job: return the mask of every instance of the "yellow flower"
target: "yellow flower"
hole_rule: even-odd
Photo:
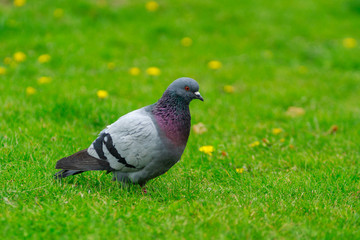
[[[149,67],[146,71],[147,74],[151,76],[159,76],[161,73],[160,69],[156,67]]]
[[[273,128],[272,131],[273,134],[276,135],[280,134],[282,131],[282,129],[280,128]]]
[[[114,62],[109,62],[107,63],[107,67],[110,71],[111,70],[115,69],[116,66]]]
[[[32,87],[27,87],[26,90],[26,94],[28,95],[32,95],[36,93],[36,89]]]
[[[289,107],[286,113],[286,115],[287,115],[291,117],[297,117],[301,116],[305,114],[305,110],[303,108],[299,107],[298,107],[293,106]]]
[[[229,85],[225,85],[223,88],[224,92],[229,93],[233,93],[235,89],[233,86]]]
[[[342,42],[342,43],[344,47],[349,49],[351,48],[355,48],[357,46],[357,42],[356,39],[349,37],[348,38],[344,38]]]
[[[129,74],[133,76],[136,76],[140,74],[140,69],[136,67],[133,67],[129,69]]]
[[[244,172],[244,168],[236,168],[236,172],[241,174],[242,173]]]
[[[159,8],[159,4],[155,1],[151,1],[147,2],[145,6],[146,8],[149,12],[153,12],[157,10]]]
[[[0,67],[0,75],[5,75],[6,73],[6,68],[4,67]]]
[[[4,64],[8,65],[11,64],[12,60],[10,57],[5,57],[3,61],[4,63]]]
[[[103,90],[98,90],[97,93],[98,98],[103,99],[107,98],[109,94],[108,93],[107,91]]]
[[[209,145],[205,146],[203,146],[199,148],[199,151],[209,155],[212,156],[212,152],[214,152],[214,147]]]
[[[248,145],[251,147],[255,147],[260,145],[260,142],[258,141],[256,141]]]
[[[38,61],[41,63],[46,63],[50,61],[51,60],[51,56],[48,54],[43,54],[38,57]]]
[[[52,78],[45,76],[41,76],[43,77],[38,78],[37,82],[39,83],[37,84],[47,84],[51,82],[52,80]]]
[[[215,69],[220,69],[222,67],[222,63],[221,62],[216,60],[213,60],[209,62],[208,65],[209,68],[212,69],[217,70]]]
[[[204,124],[200,122],[200,123],[193,125],[193,127],[192,127],[194,132],[197,134],[201,134],[208,131],[207,130],[207,129]]]
[[[283,139],[282,137],[280,140],[281,143],[284,143],[285,141],[284,137]]]
[[[54,10],[53,14],[55,18],[61,18],[62,17],[64,13],[63,9],[59,8],[58,8]]]
[[[26,55],[22,52],[16,52],[13,57],[15,58],[13,59],[17,62],[21,62],[25,61],[26,57]]]
[[[181,45],[187,47],[191,46],[192,44],[192,39],[189,37],[185,37],[181,39]]]
[[[15,5],[13,6],[20,7],[21,7],[25,5],[26,1],[27,0],[14,0],[13,4]]]

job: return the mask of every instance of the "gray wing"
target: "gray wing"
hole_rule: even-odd
[[[157,158],[163,149],[163,145],[158,132],[153,121],[146,111],[143,108],[129,113],[120,118],[101,132],[98,138],[92,143],[88,149],[89,155],[100,159],[107,160],[112,168],[118,171],[129,172],[139,171],[148,165],[153,159]]]

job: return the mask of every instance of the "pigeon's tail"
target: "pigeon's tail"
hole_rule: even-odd
[[[62,170],[60,171],[55,174],[54,173],[54,178],[56,179],[60,179],[73,175],[79,174],[84,172],[85,171],[75,170]]]
[[[109,163],[107,161],[98,159],[94,157],[93,157],[87,153],[87,149],[78,152],[70,156],[61,159],[57,161],[55,169],[63,169],[53,176],[57,179],[65,178],[65,177],[78,174],[84,172],[84,171],[95,170],[107,170],[105,171],[110,172],[114,171],[114,169],[110,167]]]

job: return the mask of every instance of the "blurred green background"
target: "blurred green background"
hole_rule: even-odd
[[[0,183],[0,235],[2,239],[97,239],[101,237],[127,239],[141,238],[212,239],[310,239],[359,238],[359,207],[360,59],[360,0],[224,1],[149,1],[111,0],[48,1],[0,0]],[[149,195],[142,195],[138,187],[123,188],[110,180],[111,176],[100,172],[87,173],[57,182],[52,179],[56,160],[87,147],[104,127],[129,111],[154,103],[173,80],[185,76],[198,80],[205,102],[191,102],[193,128],[182,160],[166,174],[148,183]],[[203,146],[209,146],[205,152],[198,149]]]

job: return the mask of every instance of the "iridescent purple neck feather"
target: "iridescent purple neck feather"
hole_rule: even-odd
[[[181,147],[185,148],[187,141],[189,136],[191,123],[191,119],[189,107],[189,103],[182,98],[171,92],[172,91],[166,90],[161,99],[155,104],[152,111],[159,127],[164,133],[169,140],[177,147]]]

